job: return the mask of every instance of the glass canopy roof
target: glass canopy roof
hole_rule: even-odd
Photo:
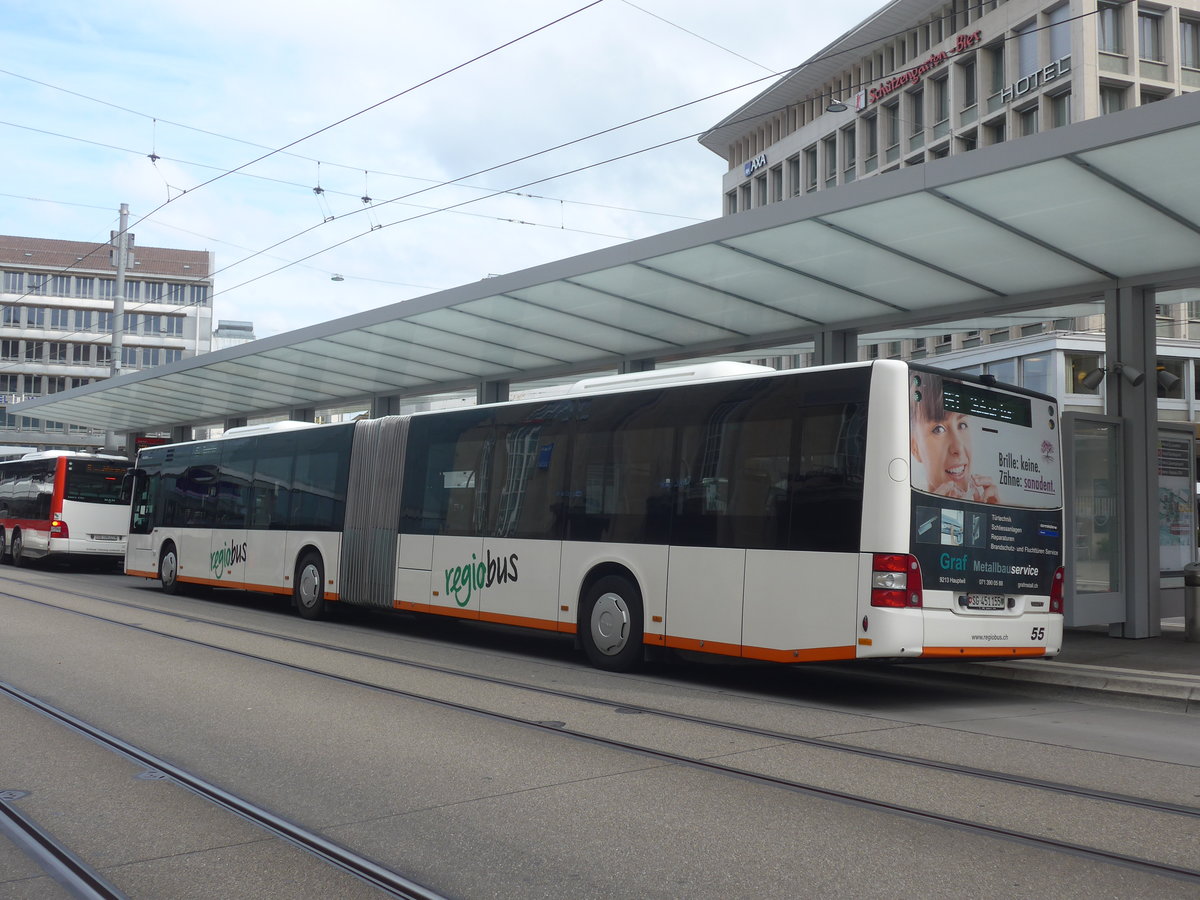
[[[142,431],[365,401],[376,396],[412,397],[472,388],[482,381],[526,381],[612,369],[631,359],[671,360],[811,341],[824,330],[869,333],[883,340],[949,320],[974,329],[1036,309],[1087,301],[1118,285],[1162,283],[1200,274],[1200,92],[779,203],[617,247],[518,272],[15,405],[10,412],[120,431]]]

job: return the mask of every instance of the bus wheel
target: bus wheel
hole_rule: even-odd
[[[324,576],[321,558],[317,553],[309,552],[303,555],[297,566],[294,581],[293,592],[294,602],[298,613],[301,617],[312,620],[320,619],[325,614],[324,587]]]
[[[12,537],[10,555],[12,565],[19,567],[25,565],[28,561],[23,554],[23,542],[21,532],[17,530]]]
[[[166,543],[161,551],[159,565],[159,577],[161,588],[166,594],[177,594],[179,590],[178,571],[179,567],[177,550],[173,543]]]
[[[611,575],[599,579],[586,594],[581,609],[581,636],[583,645],[590,662],[596,667],[611,671],[632,671],[640,664],[642,657],[643,619],[641,596],[637,588],[624,577]]]
[[[7,532],[2,528],[0,528],[0,562],[4,562],[8,560],[7,551],[8,544],[7,541]]]

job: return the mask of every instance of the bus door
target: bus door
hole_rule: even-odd
[[[207,485],[207,503],[212,524],[211,541],[209,551],[207,578],[218,585],[247,587],[248,528],[247,523],[254,463],[254,438],[223,440],[220,445],[220,462],[217,475]]]
[[[130,503],[119,507],[129,513],[128,532],[126,544],[125,570],[127,574],[149,575],[156,573],[157,564],[154,531],[156,504],[161,477],[157,465],[147,466],[144,460],[141,465],[128,471],[123,478],[121,504]]]

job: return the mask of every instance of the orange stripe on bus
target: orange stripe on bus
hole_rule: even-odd
[[[997,659],[1019,657],[1045,657],[1049,650],[1044,647],[1013,647],[1009,648],[991,647],[925,647],[921,654],[921,658],[946,659],[969,658],[992,658]]]

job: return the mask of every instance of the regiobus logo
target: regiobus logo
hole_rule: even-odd
[[[247,558],[247,546],[245,542],[238,544],[230,542],[210,553],[210,569],[218,580],[222,579],[225,569],[237,563],[245,562]]]

